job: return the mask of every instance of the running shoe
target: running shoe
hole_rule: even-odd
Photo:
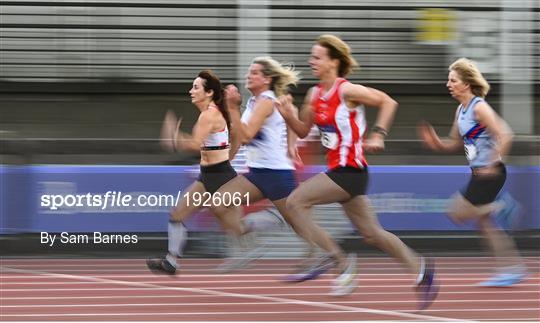
[[[419,310],[423,310],[429,307],[433,302],[438,295],[439,287],[435,279],[435,267],[434,263],[432,259],[426,258],[425,263],[424,273],[421,281],[417,284],[415,288],[418,296],[419,302],[418,304]]]
[[[517,266],[510,266],[502,268],[499,272],[490,277],[488,280],[479,283],[475,286],[484,287],[509,287],[524,281],[528,278],[528,272],[524,265],[519,265]]]
[[[301,268],[296,272],[292,274],[286,276],[281,280],[288,282],[302,282],[308,280],[314,279],[323,274],[332,268],[336,265],[336,261],[334,257],[330,255],[325,255],[315,259],[315,261]]]
[[[330,295],[338,297],[347,295],[353,292],[357,286],[356,275],[357,271],[356,269],[357,259],[355,254],[350,254],[347,259],[347,266],[345,270],[333,281],[332,289]]]
[[[146,260],[146,264],[147,266],[152,272],[162,274],[167,274],[172,275],[176,274],[176,270],[177,268],[169,262],[166,258],[167,257],[160,257],[158,258],[150,258]]]

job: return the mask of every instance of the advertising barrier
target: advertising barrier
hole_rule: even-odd
[[[199,166],[80,166],[32,165],[28,166],[0,166],[0,234],[46,232],[165,232],[167,228],[168,212],[186,194],[188,186],[198,177]],[[454,193],[465,186],[471,172],[466,166],[369,166],[370,173],[368,194],[383,226],[389,230],[414,231],[433,230],[471,230],[472,226],[457,226],[448,219],[446,213],[449,200]],[[540,229],[540,166],[525,167],[508,167],[508,179],[504,189],[521,205],[521,213],[516,224],[516,230]],[[185,222],[191,231],[218,231],[220,227],[216,220],[204,208]],[[209,195],[192,196],[192,201],[203,206],[207,203],[235,203],[239,197],[232,193],[225,196]],[[303,180],[325,170],[323,166],[305,167],[298,177]]]

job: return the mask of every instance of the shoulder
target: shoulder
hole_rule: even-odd
[[[265,96],[260,96],[255,104],[255,107],[256,111],[262,111],[260,110],[266,111],[264,110],[269,110],[273,109],[275,100],[269,97]]]
[[[220,119],[222,116],[221,112],[217,109],[209,108],[201,113],[198,119],[198,121],[203,122],[212,122]]]
[[[345,93],[363,91],[367,91],[368,88],[367,87],[360,84],[353,83],[346,80],[344,82],[340,84],[339,90],[341,93]]]
[[[261,99],[265,99],[269,100],[274,101],[276,100],[276,96],[274,92],[270,90],[268,90],[262,93],[261,93],[259,98]]]
[[[493,113],[494,111],[492,107],[483,99],[480,99],[473,107],[474,114],[476,115],[489,113]]]
[[[274,104],[272,103],[276,100],[273,97],[265,95],[261,95],[263,96],[259,96],[256,101],[255,106],[259,106],[263,104]]]
[[[304,102],[313,102],[315,98],[315,96],[319,88],[316,84],[315,86],[310,87],[307,92],[305,96]]]
[[[346,81],[340,85],[338,90],[340,96],[347,100],[356,101],[362,101],[363,99],[372,97],[374,91],[370,91],[370,88],[360,84],[357,84]]]
[[[486,100],[482,98],[478,98],[476,103],[474,104],[473,109],[475,109],[475,110],[479,108],[481,109],[490,108],[491,110],[491,107],[487,102]]]

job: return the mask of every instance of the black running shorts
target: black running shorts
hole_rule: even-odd
[[[216,192],[219,188],[232,179],[237,176],[236,172],[228,160],[217,164],[210,165],[200,166],[200,174],[198,178],[198,181],[202,182],[207,192],[212,194]]]
[[[328,176],[338,185],[353,197],[360,195],[365,195],[367,190],[368,180],[368,173],[367,168],[358,168],[348,166],[344,167],[339,167],[328,170],[325,174]]]
[[[467,186],[461,190],[461,195],[473,205],[485,205],[493,202],[504,185],[506,178],[506,169],[504,163],[498,163],[496,166],[499,170],[497,174],[491,175],[481,175],[475,174],[474,170]]]

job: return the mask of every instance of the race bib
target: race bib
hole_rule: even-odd
[[[332,150],[337,148],[338,147],[339,139],[337,134],[334,129],[330,128],[320,128],[321,138],[321,142],[324,147]]]

